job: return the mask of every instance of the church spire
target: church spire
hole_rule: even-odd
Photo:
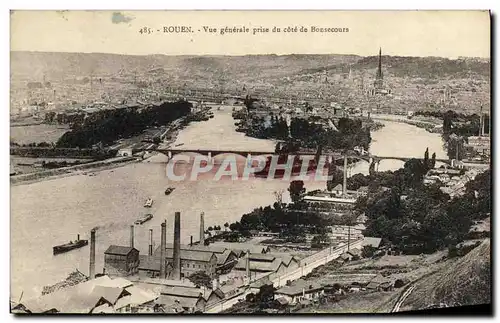
[[[380,47],[379,51],[378,68],[376,77],[378,78],[376,79],[383,79],[382,66],[382,52]]]
[[[380,46],[379,52],[378,67],[374,84],[375,88],[379,89],[383,87],[383,81],[382,62],[382,53],[381,48]]]

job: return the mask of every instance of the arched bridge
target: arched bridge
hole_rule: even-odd
[[[267,155],[274,155],[278,154],[274,151],[231,150],[203,149],[182,149],[161,148],[153,150],[165,154],[170,160],[174,156],[183,153],[194,153],[206,156],[210,160],[218,155],[225,154],[236,154],[248,158],[252,156]],[[331,153],[325,152],[321,154],[327,157],[328,162],[346,157],[361,160],[370,163],[374,162],[378,163],[383,160],[398,160],[405,162],[411,159],[422,159],[424,158],[419,158],[400,156],[382,156],[367,154],[369,155],[345,154],[336,151]],[[316,155],[316,152],[310,151],[299,152],[293,153],[295,155]],[[450,164],[450,159],[436,159],[436,161]]]

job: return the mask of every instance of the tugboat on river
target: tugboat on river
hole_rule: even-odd
[[[140,218],[135,221],[135,224],[140,225],[148,221],[153,218],[153,214],[147,214],[140,217]]]
[[[88,240],[80,240],[80,237],[78,233],[76,241],[70,241],[69,243],[61,245],[55,246],[53,248],[53,255],[58,255],[56,254],[64,253],[70,251],[74,249],[80,248],[85,246],[88,245]]]

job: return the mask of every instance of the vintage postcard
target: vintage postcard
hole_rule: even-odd
[[[491,313],[492,290],[490,248],[491,186],[491,108],[490,11],[21,11],[11,11],[10,86],[10,183],[11,187],[10,242],[10,312],[18,314],[124,314],[188,314],[419,313]]]

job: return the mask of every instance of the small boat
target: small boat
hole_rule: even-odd
[[[168,187],[165,191],[165,195],[169,195],[173,192],[175,188],[171,187]]]
[[[148,198],[144,205],[144,207],[151,207],[153,203],[153,201],[150,197],[149,200]]]
[[[88,240],[80,240],[80,236],[78,234],[77,236],[77,240],[75,241],[70,241],[69,243],[61,245],[55,246],[53,248],[53,254],[55,255],[73,250],[74,249],[80,248],[85,246],[88,245]]]
[[[142,215],[140,218],[135,221],[135,224],[140,225],[148,221],[153,218],[153,214],[145,214],[147,215]]]
[[[178,147],[184,145],[184,143],[179,143],[181,144],[176,144],[175,147]]]

